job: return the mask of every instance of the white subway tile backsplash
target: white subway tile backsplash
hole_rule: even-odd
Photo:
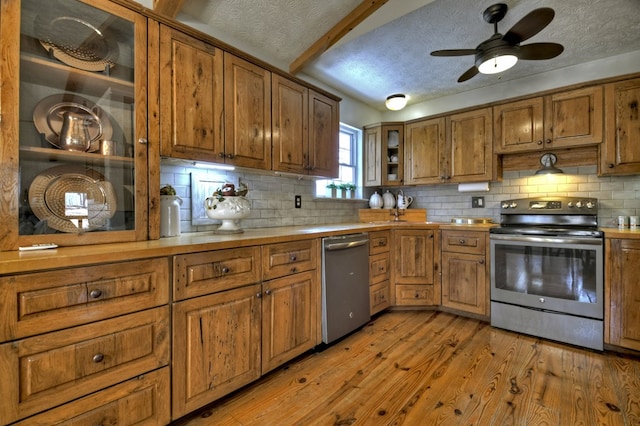
[[[640,176],[597,177],[597,166],[565,168],[565,175],[554,176],[554,181],[549,181],[546,176],[534,176],[533,171],[505,172],[502,182],[491,182],[489,192],[475,193],[459,193],[456,185],[451,184],[408,187],[402,187],[405,194],[415,197],[411,208],[427,208],[427,220],[438,222],[449,222],[452,217],[489,217],[499,222],[500,201],[513,198],[523,198],[542,195],[567,195],[599,198],[599,222],[601,226],[614,226],[617,215],[640,215]],[[252,203],[252,211],[249,218],[242,220],[242,225],[245,229],[268,227],[302,225],[317,225],[356,222],[358,218],[358,209],[368,208],[367,200],[315,199],[315,181],[308,179],[262,173],[209,171],[163,163],[160,178],[161,184],[171,184],[183,200],[181,208],[181,232],[209,232],[217,228],[217,223],[193,226],[191,222],[191,173],[208,174],[214,180],[229,181],[237,184],[239,179],[249,187],[248,197]],[[485,208],[471,208],[471,196],[485,196]],[[294,209],[294,195],[302,195],[302,208]],[[389,188],[395,194],[399,188]]]

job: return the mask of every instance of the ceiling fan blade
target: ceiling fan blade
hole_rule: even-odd
[[[521,46],[518,55],[519,59],[528,60],[541,60],[554,58],[562,53],[564,49],[562,45],[555,43],[532,43],[527,45]]]
[[[478,68],[474,65],[464,73],[461,75],[457,81],[459,83],[466,81],[470,79],[479,73],[479,72]]]
[[[451,49],[449,50],[442,50],[432,51],[431,54],[433,56],[458,56],[473,55],[476,53],[475,49]]]
[[[535,35],[543,29],[553,20],[555,13],[553,9],[549,8],[541,8],[533,10],[519,21],[503,36],[503,40],[513,44],[518,44],[526,40]]]

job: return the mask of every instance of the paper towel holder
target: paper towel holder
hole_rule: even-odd
[[[477,182],[475,183],[462,183],[458,184],[458,192],[489,192],[490,189],[489,182]]]

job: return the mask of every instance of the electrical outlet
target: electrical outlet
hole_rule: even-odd
[[[485,206],[484,201],[484,197],[480,196],[481,197],[472,197],[472,208],[484,208]]]
[[[301,196],[299,195],[295,195],[295,199],[294,204],[295,208],[301,208]]]

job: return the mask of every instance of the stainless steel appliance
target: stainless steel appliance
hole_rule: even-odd
[[[603,297],[603,233],[597,229],[597,200],[592,198],[562,197],[558,196],[507,200],[501,203],[501,226],[490,230],[491,264],[491,325],[497,327],[599,350],[603,349],[604,310]]]
[[[322,335],[324,343],[330,343],[342,337],[367,323],[370,319],[369,272],[368,260],[369,248],[369,239],[367,233],[348,235],[324,238],[322,262],[323,267],[322,290]]]

